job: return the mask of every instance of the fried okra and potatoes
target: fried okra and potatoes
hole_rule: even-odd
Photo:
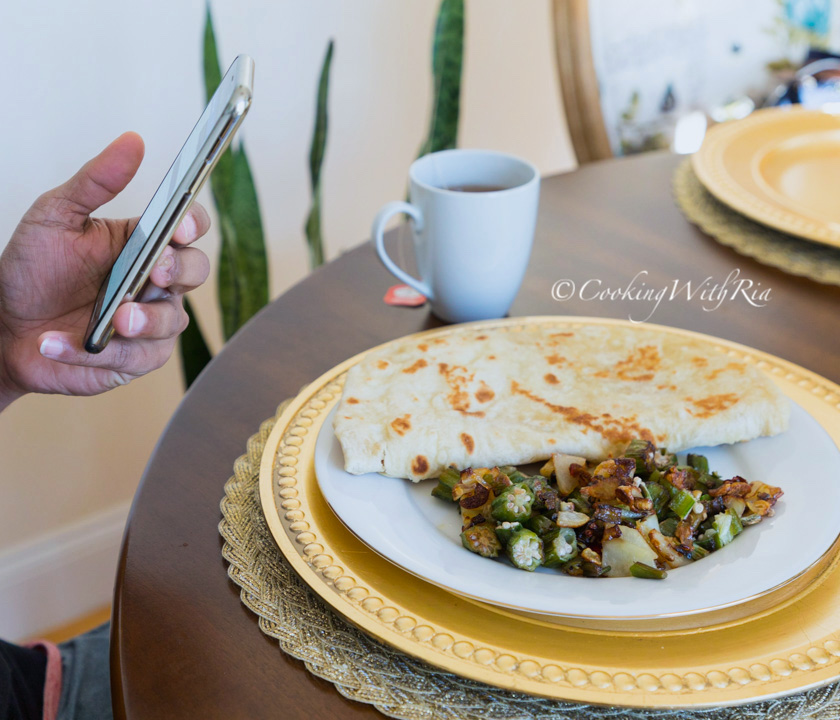
[[[664,449],[657,449],[650,441],[633,439],[623,454],[592,465],[581,457],[555,453],[536,475],[527,475],[512,466],[444,470],[432,495],[459,506],[462,527],[461,540],[465,549],[487,558],[506,556],[515,567],[529,572],[544,566],[573,576],[665,579],[667,571],[703,558],[732,542],[743,530],[773,515],[773,507],[783,494],[782,489],[736,476],[726,480],[710,470],[706,456],[688,453],[684,464]]]

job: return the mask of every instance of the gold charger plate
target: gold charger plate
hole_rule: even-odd
[[[797,108],[770,108],[756,112],[745,119],[715,126],[708,133],[701,148],[692,158],[693,169],[703,184],[717,199],[751,219],[790,234],[840,248],[840,205],[837,201],[837,179],[840,174],[840,116],[824,112]]]
[[[637,707],[700,707],[736,704],[775,697],[825,684],[840,677],[840,574],[836,561],[804,592],[783,607],[702,633],[680,632],[657,634],[586,633],[574,628],[542,623],[455,596],[400,570],[364,546],[332,513],[319,491],[314,471],[314,443],[329,410],[339,399],[345,373],[362,355],[340,364],[303,390],[278,420],[266,444],[260,470],[260,496],[267,523],[281,551],[302,579],[337,612],[376,638],[437,667],[499,687],[564,700]],[[701,336],[721,352],[758,366],[824,427],[834,442],[840,444],[840,386],[779,358],[723,340]],[[632,325],[621,321],[580,318],[519,318],[471,325],[487,329],[526,323],[552,323],[552,327],[573,328],[582,324]],[[457,333],[458,326],[412,336],[417,338]],[[689,337],[699,337],[696,333],[657,326],[647,326]]]

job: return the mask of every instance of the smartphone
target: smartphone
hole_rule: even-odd
[[[240,55],[232,63],[137,224],[100,288],[86,333],[85,348],[88,353],[99,353],[106,347],[114,332],[112,322],[115,311],[124,302],[134,300],[144,287],[151,271],[221,155],[226,150],[249,108],[252,97],[254,62],[248,55]]]

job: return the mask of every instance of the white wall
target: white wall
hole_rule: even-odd
[[[213,10],[223,65],[243,51],[256,60],[255,100],[242,131],[259,190],[270,255],[273,297],[307,274],[308,257],[301,229],[309,207],[307,161],[315,104],[315,87],[327,40],[335,37],[330,104],[330,129],[323,179],[323,225],[329,258],[367,239],[371,218],[382,203],[403,196],[407,169],[424,137],[430,101],[430,44],[438,0],[287,0],[274,2],[214,0]],[[0,126],[0,248],[6,242],[21,215],[38,194],[59,183],[121,132],[136,129],[146,140],[146,160],[129,188],[100,214],[131,217],[143,209],[202,108],[201,52],[204,0],[120,2],[113,0],[33,0],[0,4],[0,65],[4,70],[4,111]],[[34,547],[45,534],[78,524],[129,501],[156,441],[182,396],[178,358],[155,374],[98,398],[24,397],[0,416],[0,567],[20,546]],[[564,126],[555,74],[548,0],[513,3],[508,0],[469,0],[460,145],[500,149],[527,157],[546,174],[571,168],[575,164]],[[202,325],[216,350],[221,344],[213,281],[195,292]],[[214,259],[218,240],[213,230],[200,246]],[[22,635],[34,630],[30,624],[16,632],[0,621],[0,632]],[[51,615],[45,625],[61,619]]]

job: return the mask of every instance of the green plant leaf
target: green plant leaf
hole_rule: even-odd
[[[184,297],[184,306],[190,321],[188,326],[180,337],[180,347],[185,387],[188,389],[203,369],[212,359],[212,355],[200,329],[195,313],[187,297]]]
[[[203,65],[206,96],[206,100],[209,101],[221,81],[222,76],[219,61],[210,5],[209,1],[206,6],[204,41]]]
[[[236,270],[236,285],[239,292],[239,312],[236,321],[236,330],[243,326],[252,316],[268,303],[269,293],[267,256],[258,198],[254,181],[243,142],[239,146],[233,153],[234,178],[232,196],[231,221],[235,230],[234,255],[233,264]]]
[[[240,315],[239,303],[240,293],[235,260],[236,231],[230,214],[223,212],[216,203],[219,223],[220,241],[217,289],[221,316],[223,337],[226,340],[236,332],[238,319]]]
[[[321,231],[321,197],[320,186],[321,172],[326,148],[328,125],[328,110],[327,106],[330,70],[334,45],[334,41],[330,39],[323,62],[319,80],[316,109],[316,115],[309,160],[310,178],[313,199],[311,208],[305,224],[305,232],[309,249],[311,270],[324,263],[325,256]]]
[[[268,270],[264,238],[257,195],[244,147],[240,145],[238,149],[232,152],[232,172],[229,207],[223,208],[216,198],[220,225],[221,243],[219,263],[218,288],[224,338],[228,339],[268,302]]]
[[[218,290],[223,329],[225,340],[236,331],[235,319],[240,314],[236,305],[239,294],[236,289],[237,284],[234,260],[234,246],[236,239],[236,233],[231,216],[234,171],[232,150],[228,149],[219,159],[210,177],[211,192],[218,216],[220,239],[218,274]],[[203,60],[205,91],[205,102],[209,101],[221,81],[221,72],[210,6],[208,2],[205,23]]]
[[[460,109],[460,101],[464,40],[464,19],[465,15],[464,0],[442,0],[438,12],[432,51],[433,91],[433,105],[428,135],[420,149],[419,157],[429,153],[456,147]]]
[[[312,205],[305,226],[305,232],[309,249],[310,265],[310,269],[314,269],[323,264],[325,260],[321,229],[320,194],[320,188],[318,188],[313,196]]]
[[[220,83],[222,76],[209,2],[207,7],[204,38],[203,61],[205,92],[205,103],[209,101]],[[233,174],[233,160],[229,149],[219,159],[210,179],[214,202],[219,205],[229,209]]]
[[[257,193],[244,147],[241,143],[237,149],[229,148],[220,158],[211,176],[210,184],[217,212],[221,239],[218,272],[218,289],[224,339],[228,339],[268,302],[268,269],[265,244]],[[208,4],[204,40],[204,59],[205,89],[208,102],[220,82],[222,75],[210,10]]]

